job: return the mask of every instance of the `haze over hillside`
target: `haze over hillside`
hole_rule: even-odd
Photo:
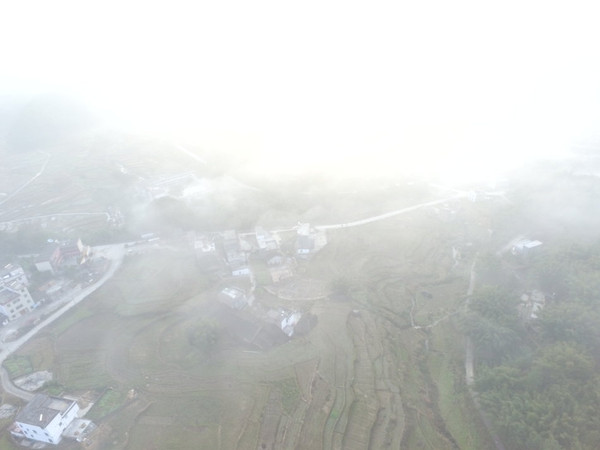
[[[90,9],[78,2],[62,1],[51,5],[35,1],[38,13],[32,18],[27,1],[3,6],[0,38],[13,44],[6,49],[0,88],[1,92],[61,92],[115,117],[134,130],[219,151],[251,155],[247,167],[255,172],[272,168],[288,173],[314,170],[378,174],[382,171],[442,175],[450,180],[491,177],[526,160],[563,154],[572,144],[598,130],[600,69],[595,45],[600,39],[590,10],[583,5],[542,5],[535,2],[509,3],[497,8],[468,1],[412,5],[382,2],[374,6],[322,1],[285,6],[277,2],[200,4],[193,6],[139,5],[135,2]]]
[[[4,44],[0,80],[0,449],[51,439],[66,448],[146,449],[467,450],[597,450],[600,439],[600,140],[600,29],[594,9],[582,4],[447,2],[213,2],[181,3],[24,1],[0,5],[0,38]],[[42,405],[69,409],[70,415],[53,428],[44,426]]]

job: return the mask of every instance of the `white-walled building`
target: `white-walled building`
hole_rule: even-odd
[[[18,289],[14,289],[4,286],[0,287],[0,314],[4,315],[9,320],[13,320],[28,312],[32,311],[36,306],[29,292],[25,286],[21,285]]]
[[[0,313],[10,320],[13,320],[35,308],[35,304],[27,288],[29,283],[23,269],[17,265],[7,264],[0,272]]]
[[[5,284],[7,285],[16,282],[25,286],[29,285],[27,278],[23,269],[20,265],[11,264],[9,263],[3,267],[0,271],[0,283],[4,285]]]
[[[53,397],[42,394],[38,394],[20,411],[16,418],[15,422],[23,436],[33,440],[54,444],[58,444],[61,440],[62,434],[65,430],[77,416],[79,411],[79,407],[76,401],[57,397]]]

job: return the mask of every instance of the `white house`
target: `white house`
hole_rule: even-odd
[[[232,275],[235,276],[246,276],[251,275],[251,271],[249,267],[246,265],[241,265],[237,266],[236,264],[236,266],[232,268]]]
[[[521,239],[515,243],[511,250],[512,254],[515,255],[521,254],[531,249],[542,245],[543,244],[540,240]]]
[[[0,313],[10,320],[13,320],[28,312],[32,311],[36,305],[26,287],[22,285],[16,288],[12,288],[5,286],[0,286]]]
[[[261,227],[257,226],[255,229],[255,233],[258,247],[261,250],[277,250],[279,246],[277,239],[267,231]]]
[[[19,266],[9,264],[0,271],[0,313],[10,320],[17,319],[20,315],[30,311],[36,306],[27,288],[29,283],[22,268]]]
[[[294,328],[302,317],[302,314],[298,312],[293,313],[284,317],[281,323],[280,327],[284,333],[290,337],[294,334]]]
[[[219,300],[231,308],[241,310],[243,309],[251,303],[245,294],[244,290],[233,287],[225,287],[221,292],[219,296]]]
[[[76,401],[57,397],[53,397],[42,394],[38,394],[20,411],[16,418],[15,422],[22,434],[29,439],[52,444],[58,444],[61,440],[62,434],[65,430],[77,416],[79,411],[79,407]]]

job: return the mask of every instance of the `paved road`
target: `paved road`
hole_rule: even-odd
[[[104,257],[111,261],[110,266],[106,273],[95,283],[85,288],[75,292],[68,293],[64,298],[53,303],[53,307],[57,308],[53,313],[22,336],[14,341],[2,343],[0,354],[0,365],[13,353],[17,350],[42,329],[53,322],[96,290],[112,277],[122,263],[124,255],[124,244],[117,244],[105,246],[93,247],[93,258]],[[33,394],[22,390],[13,385],[6,371],[2,368],[0,371],[0,380],[3,388],[6,392],[26,400],[30,400]]]
[[[315,226],[315,228],[319,230],[338,229],[358,226],[386,219],[398,215],[410,212],[421,208],[444,203],[460,198],[464,198],[467,194],[461,193],[454,196],[447,198],[423,203],[375,216],[351,222],[335,224]]]
[[[27,222],[33,220],[48,218],[64,216],[78,216],[103,215],[108,219],[106,220],[110,219],[110,214],[106,212],[73,212],[71,213],[58,213],[41,215],[33,216],[22,218],[6,221],[0,222],[0,225],[14,224],[23,222]]]
[[[465,197],[469,194],[459,190],[460,193],[452,197],[426,202],[401,209],[355,221],[343,223],[324,225],[318,225],[314,226],[315,229],[320,230],[339,229],[353,227],[363,225],[374,222],[387,219],[398,215],[406,213],[425,207],[445,203],[456,199]],[[289,228],[286,228],[274,230],[270,230],[270,233],[276,233],[297,231],[298,227],[293,227]],[[243,236],[257,234],[254,232],[239,233]]]
[[[469,387],[471,387],[474,381],[474,370],[473,351],[473,347],[472,340],[467,335],[466,342],[465,371],[466,373],[466,382]],[[476,261],[476,257],[471,267],[470,276],[470,280],[468,289],[467,294],[467,306],[469,305],[471,297],[473,293],[475,285],[476,277],[475,267]]]
[[[43,152],[41,152],[46,154],[46,159],[41,168],[32,178],[27,181],[22,185],[9,194],[1,201],[0,200],[0,205],[4,204],[15,196],[39,177],[42,175],[45,170],[50,159],[50,154]]]
[[[0,366],[0,378],[2,389],[7,393],[11,395],[22,399],[28,402],[35,396],[35,393],[23,390],[15,386],[12,382],[6,369],[2,366]]]
[[[207,161],[203,158],[199,156],[195,153],[178,144],[174,144],[175,148],[180,151],[191,157],[193,159],[205,165],[207,164]]]

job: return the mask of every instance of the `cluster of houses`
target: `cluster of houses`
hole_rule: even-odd
[[[327,243],[325,232],[319,231],[307,224],[300,223],[296,228],[296,236],[290,241],[293,245],[293,254],[285,254],[281,247],[282,238],[278,233],[270,232],[259,226],[256,227],[253,233],[238,233],[234,230],[228,230],[220,233],[202,234],[191,233],[189,237],[194,249],[197,262],[204,270],[228,273],[232,277],[246,277],[249,281],[247,289],[240,287],[240,281],[224,288],[218,293],[218,300],[233,310],[242,310],[254,303],[255,276],[251,267],[251,261],[255,261],[266,270],[265,274],[272,284],[282,283],[294,277],[297,266],[297,258],[309,258],[324,247]],[[292,336],[296,327],[302,316],[301,312],[280,308],[276,310],[271,310],[259,315],[268,322],[274,323],[288,336]],[[267,282],[264,277],[260,281]]]
[[[258,225],[253,233],[240,234],[233,230],[229,230],[219,233],[197,235],[196,233],[191,233],[190,238],[196,254],[196,258],[200,265],[208,269],[220,269],[225,263],[232,276],[251,276],[251,271],[249,264],[250,255],[257,255],[266,261],[274,284],[293,275],[294,257],[308,258],[322,249],[327,243],[325,231],[316,229],[306,223],[298,225],[294,247],[296,253],[292,256],[285,256],[281,250],[281,238],[278,234],[269,232]]]
[[[67,267],[80,265],[86,262],[91,255],[91,247],[84,245],[80,238],[76,243],[70,242],[59,242],[51,240],[46,247],[35,260],[35,267],[40,272],[49,272],[53,274]]]
[[[40,304],[32,298],[30,290],[30,281],[21,265],[8,263],[0,271],[0,322],[5,323],[14,320],[36,308]],[[40,272],[48,272],[54,275],[68,267],[85,263],[91,255],[90,247],[82,244],[80,239],[77,243],[61,242],[53,242],[35,259],[35,267]],[[53,279],[38,288],[41,297],[51,297],[55,293],[60,293],[65,284]]]
[[[543,292],[534,289],[521,295],[521,301],[518,307],[520,316],[523,321],[528,322],[537,319],[540,312],[546,305],[546,298]]]

